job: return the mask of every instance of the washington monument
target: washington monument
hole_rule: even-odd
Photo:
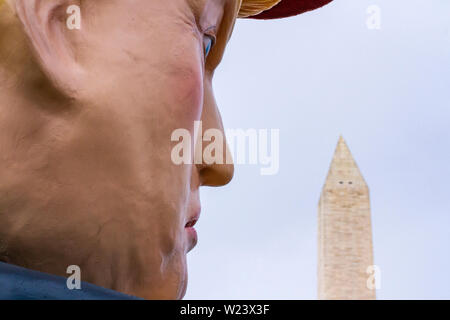
[[[366,270],[373,265],[373,253],[369,191],[368,187],[344,139],[340,137],[320,198],[318,212],[318,299],[375,299],[375,289],[367,284],[369,275]]]

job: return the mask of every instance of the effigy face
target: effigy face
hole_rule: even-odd
[[[187,280],[186,255],[198,242],[194,227],[200,215],[199,186],[225,186],[232,178],[234,169],[212,88],[212,79],[232,32],[236,18],[272,19],[292,16],[319,8],[332,0],[182,0],[160,1],[124,0],[0,0],[0,277],[17,273],[33,278],[40,272],[61,280],[71,270],[81,270],[81,280],[96,287],[93,294],[110,289],[123,293],[147,299],[179,299],[185,295]],[[14,287],[17,277],[8,282]]]
[[[220,186],[227,183],[233,175],[233,165],[174,164],[170,156],[174,144],[170,136],[175,129],[184,128],[194,135],[194,121],[202,120],[203,129],[214,128],[223,129],[213,95],[211,83],[214,70],[220,61],[239,9],[240,1],[228,0],[133,1],[129,0],[82,1],[80,9],[81,27],[68,29],[66,21],[68,1],[42,1],[38,7],[33,1],[16,0],[10,10],[2,6],[1,39],[12,44],[0,48],[3,67],[1,71],[0,160],[0,261],[58,275],[66,275],[67,266],[78,265],[82,271],[82,280],[111,289],[145,298],[181,298],[187,288],[186,253],[195,246],[197,239],[193,226],[200,215],[199,190],[200,185]]]

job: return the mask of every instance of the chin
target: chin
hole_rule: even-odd
[[[179,266],[177,274],[179,276],[175,277],[178,278],[177,285],[176,293],[172,299],[179,300],[183,299],[185,295],[187,290],[188,280],[188,273],[186,259],[186,254],[183,254],[181,260],[183,261],[181,265]]]
[[[186,256],[184,256],[184,262],[185,260],[184,267],[180,271],[180,275],[181,275],[178,287],[177,293],[176,300],[180,300],[184,298],[185,295],[187,290],[188,280],[188,273],[186,263]]]
[[[132,292],[123,292],[148,300],[181,300],[186,295],[188,280],[188,274],[186,264],[186,256],[184,255],[175,260],[178,262],[171,265],[166,265],[166,268],[153,269],[154,272],[149,273],[142,278]],[[156,279],[155,277],[155,272],[160,271]],[[149,281],[144,280],[146,277]]]

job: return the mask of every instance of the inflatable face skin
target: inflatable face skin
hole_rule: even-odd
[[[233,27],[240,3],[236,0],[181,0],[159,1],[115,0],[76,1],[62,0],[15,0],[3,5],[0,12],[0,261],[48,273],[65,276],[68,265],[78,265],[81,269],[81,280],[125,293],[149,299],[175,299],[184,297],[187,280],[186,253],[195,246],[196,238],[189,225],[197,219],[200,210],[199,186],[222,186],[232,180],[233,165],[175,165],[171,160],[171,133],[178,128],[187,128],[193,136],[194,121],[203,120],[203,130],[211,128],[223,129],[220,117],[213,95],[211,83],[214,70],[219,63]],[[66,23],[68,6],[75,4],[81,8],[81,29],[69,29]],[[205,49],[213,43],[215,37],[215,43],[208,55]]]

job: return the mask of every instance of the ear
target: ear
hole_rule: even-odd
[[[56,89],[66,96],[73,97],[78,91],[82,69],[78,64],[75,57],[75,41],[80,36],[76,34],[82,30],[69,30],[66,22],[69,16],[66,12],[68,7],[72,5],[78,5],[79,9],[81,0],[15,0],[14,8],[18,17],[29,40],[32,50],[37,62],[44,73],[49,79]]]

